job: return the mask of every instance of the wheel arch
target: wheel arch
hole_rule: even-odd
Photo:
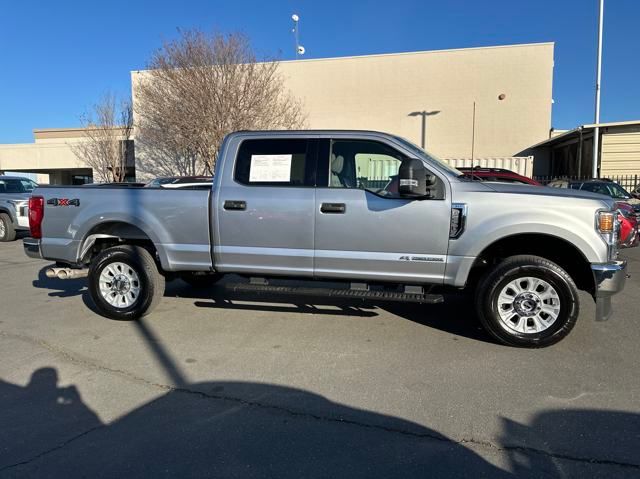
[[[164,268],[167,259],[163,257],[161,248],[157,248],[156,244],[150,236],[140,227],[126,221],[118,220],[110,220],[95,225],[85,234],[83,239],[80,243],[77,257],[80,263],[88,263],[97,254],[104,249],[112,246],[124,244],[136,245],[141,246],[148,250],[154,257],[158,259]]]
[[[494,241],[483,249],[474,262],[469,275],[469,281],[476,281],[487,267],[496,264],[505,258],[516,255],[533,255],[548,259],[564,269],[571,277],[579,289],[589,292],[593,297],[595,293],[595,280],[588,260],[584,253],[574,244],[560,237],[546,233],[520,233],[507,236]]]
[[[15,224],[16,222],[13,211],[11,211],[11,209],[5,206],[0,206],[0,213],[4,213],[8,215],[11,221]]]

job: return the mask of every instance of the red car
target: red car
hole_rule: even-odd
[[[542,184],[528,177],[516,173],[507,169],[474,167],[473,169],[470,167],[462,167],[457,169],[468,177],[479,181],[500,182],[504,183],[527,184],[537,186],[542,186]]]
[[[616,202],[616,207],[618,210],[618,218],[620,222],[619,242],[619,246],[623,248],[633,247],[639,244],[640,238],[638,231],[638,220],[633,207],[629,204],[625,202]]]

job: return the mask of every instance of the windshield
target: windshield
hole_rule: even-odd
[[[398,136],[394,136],[395,139],[401,143],[404,147],[408,149],[414,153],[417,157],[430,160],[437,163],[444,169],[452,174],[457,177],[462,176],[464,174],[444,161],[429,153],[424,150],[413,143],[403,138]]]
[[[608,196],[615,199],[629,199],[631,196],[624,188],[619,185],[615,183],[605,183],[596,182],[592,183],[584,183],[581,189],[584,190],[601,194]]]
[[[613,183],[609,185],[609,187],[612,193],[611,195],[613,198],[620,199],[629,199],[631,196],[624,188],[617,184]]]

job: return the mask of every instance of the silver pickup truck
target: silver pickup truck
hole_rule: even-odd
[[[28,210],[28,200],[32,192],[39,185],[27,178],[2,175],[0,177],[0,242],[6,242],[15,240],[17,231],[29,229]]]
[[[364,131],[281,131],[277,132],[237,132],[226,137],[220,150],[212,186],[204,189],[38,187],[30,201],[31,238],[23,240],[27,255],[57,262],[47,275],[63,278],[88,277],[90,295],[100,313],[114,319],[134,319],[149,313],[163,295],[165,280],[181,278],[192,284],[208,285],[232,272],[245,278],[225,286],[240,291],[332,296],[377,301],[440,302],[448,288],[474,290],[477,315],[488,332],[506,345],[540,347],[556,343],[571,331],[579,315],[578,289],[588,291],[596,301],[597,319],[606,320],[611,314],[611,296],[624,288],[626,263],[617,259],[617,218],[613,201],[603,196],[571,190],[472,181],[404,139],[384,133]],[[298,287],[280,280],[294,278]]]

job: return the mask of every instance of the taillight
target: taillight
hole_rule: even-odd
[[[44,198],[41,196],[33,196],[29,198],[29,224],[31,237],[38,239],[42,238],[42,231],[41,227],[44,215]]]

